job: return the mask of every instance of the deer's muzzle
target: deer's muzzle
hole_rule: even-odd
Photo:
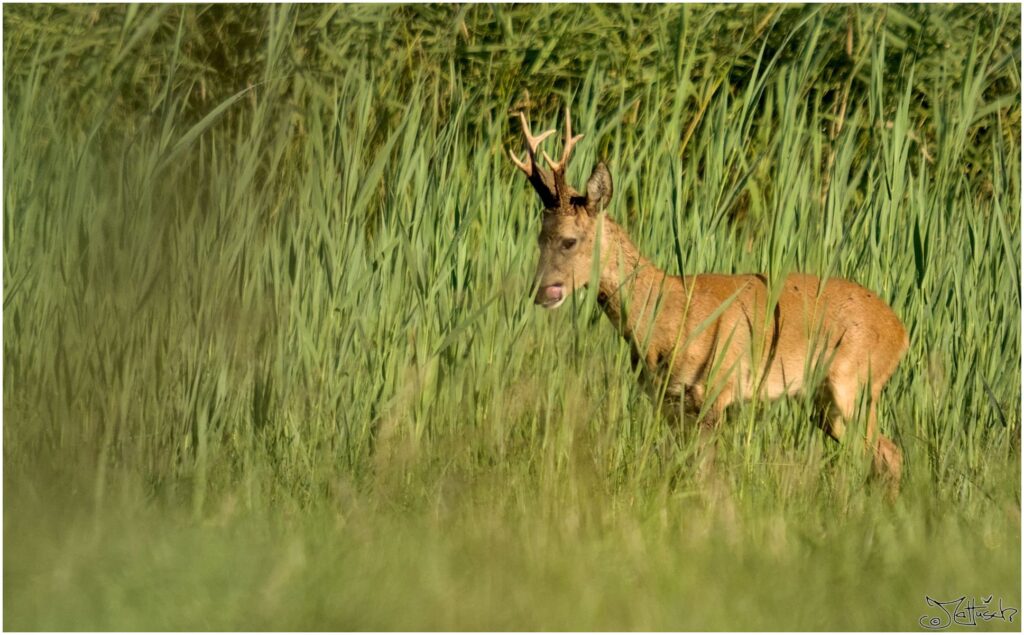
[[[541,305],[547,308],[552,308],[562,302],[565,297],[565,289],[563,284],[554,284],[553,285],[543,286],[538,289],[535,299],[535,304]]]

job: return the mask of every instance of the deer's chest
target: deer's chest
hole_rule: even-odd
[[[685,390],[684,382],[677,376],[667,356],[654,351],[644,354],[635,346],[631,346],[631,365],[645,391],[653,398],[658,399],[665,397],[670,398],[678,398]]]
[[[675,404],[681,406],[683,410],[695,412],[700,409],[705,390],[700,371],[701,365],[681,351],[674,357],[666,353],[650,352],[646,354],[635,346],[631,346],[631,362],[634,372],[638,373],[638,379],[642,388],[656,403]]]

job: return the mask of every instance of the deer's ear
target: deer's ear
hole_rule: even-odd
[[[587,182],[586,189],[587,204],[586,205],[587,211],[592,215],[596,214],[606,208],[610,201],[613,189],[612,184],[612,177],[606,166],[603,162],[599,162],[595,167]]]

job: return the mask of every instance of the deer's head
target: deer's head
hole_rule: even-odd
[[[603,163],[598,163],[587,182],[585,193],[580,193],[566,182],[565,173],[573,147],[584,135],[573,136],[569,112],[567,107],[565,122],[565,140],[561,158],[556,163],[543,151],[543,156],[550,169],[542,168],[537,161],[537,151],[540,143],[556,131],[551,129],[536,136],[532,135],[525,115],[520,115],[526,146],[526,156],[521,162],[513,152],[508,152],[516,166],[525,173],[544,205],[542,227],[539,239],[540,253],[536,275],[537,290],[534,303],[550,309],[558,307],[577,289],[586,286],[590,278],[597,237],[597,219],[609,202],[612,192],[612,177]]]

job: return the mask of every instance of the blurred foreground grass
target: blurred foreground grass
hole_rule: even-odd
[[[4,6],[4,627],[10,629],[915,629],[930,597],[995,596],[1020,609],[1020,7],[342,6]],[[673,272],[805,271],[853,278],[886,298],[909,327],[911,350],[883,397],[882,424],[907,453],[905,492],[893,505],[868,485],[857,452],[828,443],[813,426],[813,406],[804,400],[733,408],[720,434],[715,486],[697,483],[692,439],[660,421],[630,374],[628,351],[590,303],[543,314],[528,302],[539,216],[532,192],[502,154],[518,137],[507,115],[523,107],[549,127],[567,99],[586,138],[576,153],[577,178],[599,157],[608,159],[617,185],[612,211],[650,256]]]

